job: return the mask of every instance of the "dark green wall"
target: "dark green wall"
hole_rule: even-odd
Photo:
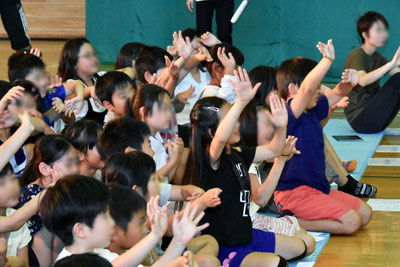
[[[331,37],[334,41],[337,59],[327,76],[327,80],[337,80],[341,73],[345,59],[352,49],[360,43],[356,31],[356,19],[365,12],[371,10],[383,13],[390,25],[390,37],[385,47],[379,50],[390,60],[400,43],[400,19],[399,15],[400,5],[400,0],[330,0],[251,0],[238,22],[234,25],[233,42],[245,55],[245,67],[250,68],[260,64],[276,66],[283,60],[295,56],[305,56],[317,60],[321,57],[315,46],[318,41],[326,41]],[[120,47],[125,43],[135,41],[165,47],[171,43],[173,31],[190,27],[195,27],[195,15],[188,12],[184,0],[87,0],[87,37],[92,43],[99,54],[102,62],[114,62]],[[237,7],[241,1],[236,0]]]

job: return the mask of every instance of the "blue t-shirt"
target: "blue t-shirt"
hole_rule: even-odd
[[[280,179],[276,191],[291,190],[301,186],[306,185],[321,191],[327,194],[330,192],[330,186],[325,174],[325,156],[323,130],[320,121],[324,119],[328,116],[329,108],[329,104],[325,95],[321,95],[319,98],[315,107],[304,112],[297,120],[290,107],[291,99],[287,105],[289,120],[288,118],[287,134],[298,138],[296,148],[301,151],[301,155],[294,155],[285,165]]]
[[[45,113],[52,108],[53,105],[52,104],[53,98],[57,97],[64,101],[66,97],[66,93],[64,85],[60,85],[62,86],[55,87],[51,89],[46,92],[46,96],[42,99],[43,105],[43,114]]]

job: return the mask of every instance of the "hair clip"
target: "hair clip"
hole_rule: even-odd
[[[219,112],[219,108],[210,106],[211,107],[203,107],[207,109],[218,113]]]

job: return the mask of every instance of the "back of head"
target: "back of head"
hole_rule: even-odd
[[[82,254],[74,254],[64,258],[56,262],[55,261],[54,267],[72,267],[70,266],[79,267],[112,267],[112,264],[106,259],[96,254],[92,253],[86,253]]]
[[[93,149],[96,145],[98,141],[100,135],[102,131],[102,127],[97,122],[89,120],[79,120],[70,125],[66,128],[65,135],[72,143],[77,150],[85,154],[88,152],[86,151]]]
[[[92,228],[96,217],[102,213],[105,213],[111,201],[111,195],[107,186],[102,182],[90,177],[77,175],[73,176],[68,176],[58,180],[54,186],[48,189],[40,205],[40,212],[42,221],[48,230],[56,234],[66,246],[72,245],[74,241],[73,234],[73,228],[76,223],[83,223]]]
[[[22,175],[19,179],[20,185],[23,186],[27,185],[34,181],[42,175],[39,170],[39,166],[42,162],[50,165],[58,160],[64,156],[73,146],[68,139],[63,136],[59,135],[45,135],[36,141],[35,145],[32,159],[28,163]]]
[[[119,119],[114,120],[107,124],[102,134],[99,139],[97,149],[98,147],[99,152],[103,159],[107,159],[112,155],[116,153],[124,153],[126,148],[130,147],[137,150],[141,151],[143,142],[144,144],[145,136],[150,136],[150,130],[145,123],[135,119],[127,117],[124,117]]]
[[[111,71],[98,78],[96,85],[95,86],[95,92],[97,96],[101,102],[106,101],[112,103],[112,97],[115,91],[119,89],[123,89],[124,88],[130,84],[132,84],[132,81],[128,75],[123,72],[119,71]]]
[[[62,78],[63,82],[67,81],[69,79],[74,79],[78,78],[77,76],[76,65],[78,61],[79,57],[80,48],[87,43],[91,44],[87,39],[83,38],[75,38],[69,40],[65,43],[60,56],[58,68],[58,75]]]
[[[240,123],[240,135],[241,145],[249,147],[254,147],[258,146],[257,139],[258,141],[258,111],[263,110],[269,110],[268,106],[260,99],[255,99],[250,102],[245,108],[241,114],[239,119]]]
[[[362,42],[363,43],[365,43],[365,39],[364,39],[363,35],[364,31],[368,35],[370,29],[375,22],[377,22],[381,21],[386,28],[387,29],[389,29],[389,24],[386,19],[383,15],[377,12],[371,11],[364,13],[357,21],[357,31]]]
[[[155,173],[156,169],[155,163],[152,157],[142,152],[138,151],[133,151],[128,153],[118,153],[111,156],[107,162],[106,166],[103,169],[102,178],[104,183],[111,184],[113,183],[122,185],[131,188],[135,185],[142,190],[144,196],[146,196],[148,191],[147,186],[151,176]]]
[[[190,41],[192,41],[195,37],[199,38],[201,37],[201,33],[197,30],[193,28],[188,28],[184,30],[183,29],[182,34],[183,38],[189,37]]]
[[[8,75],[10,82],[17,80],[25,80],[29,74],[36,70],[45,70],[45,65],[41,58],[38,57],[29,53],[16,52],[8,58]]]
[[[196,102],[190,114],[191,130],[191,140],[190,155],[185,172],[184,184],[192,184],[201,186],[202,171],[206,150],[209,144],[210,144],[220,122],[218,114],[220,109],[223,105],[228,104],[226,100],[216,97],[205,97]]]
[[[173,58],[166,50],[156,46],[144,46],[141,50],[137,59],[135,63],[135,68],[138,79],[144,84],[148,83],[145,78],[145,74],[147,71],[151,74],[155,73],[160,69],[165,68],[165,56],[167,56],[172,62]]]
[[[270,91],[276,90],[277,86],[276,77],[276,68],[273,67],[260,65],[254,68],[250,71],[249,76],[251,82],[253,87],[254,86],[260,82],[261,84],[256,94],[255,99],[260,99],[264,101],[265,101],[266,97],[272,92]]]
[[[128,231],[128,226],[133,217],[135,213],[141,210],[146,210],[146,200],[135,191],[129,187],[117,184],[113,184],[109,186],[111,192],[111,196],[110,213],[115,222],[115,224],[124,230],[125,232]]]
[[[132,42],[125,44],[119,51],[115,65],[115,70],[120,69],[128,67],[134,67],[132,64],[138,57],[141,50],[145,45],[141,43],[137,42]]]
[[[301,84],[310,71],[315,67],[318,63],[314,60],[302,57],[295,57],[297,58],[292,58],[282,62],[280,66],[278,67],[277,72],[276,78],[277,82],[277,87],[280,95],[283,99],[287,99],[289,95],[289,84],[292,83],[300,87]]]
[[[165,96],[166,95],[170,96],[168,91],[163,88],[153,84],[147,84],[140,87],[136,93],[135,98],[133,102],[132,111],[133,115],[138,119],[142,119],[142,115],[140,111],[141,108],[144,107],[144,114],[142,114],[146,116],[148,115],[152,115],[153,107],[157,104],[160,108],[162,104]]]
[[[219,59],[217,54],[218,48],[225,48],[225,53],[227,56],[230,52],[235,59],[236,65],[240,66],[243,65],[244,61],[244,57],[241,51],[236,47],[228,43],[220,43],[211,48],[210,53],[211,56],[213,60],[207,64],[207,69],[210,74],[212,71],[212,64],[216,62],[219,66],[223,67],[223,65]]]

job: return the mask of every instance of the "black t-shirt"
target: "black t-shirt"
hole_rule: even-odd
[[[249,206],[251,198],[251,193],[250,180],[248,174],[248,170],[255,156],[255,148],[250,148],[242,147],[241,151],[234,149],[231,150],[231,154],[222,153],[219,162],[218,170],[213,170],[209,163],[209,158],[207,158],[203,168],[203,185],[205,190],[217,187],[222,189],[220,196],[222,204],[214,208],[207,208],[202,222],[209,222],[210,226],[201,233],[206,234],[210,234],[217,240],[220,246],[235,246],[250,243],[252,239],[252,224],[249,212]]]
[[[351,123],[358,115],[368,104],[380,89],[380,79],[379,79],[368,86],[362,87],[359,85],[355,86],[352,90],[348,95],[349,99],[349,104],[347,108],[346,106],[345,113],[347,118]],[[345,63],[345,69],[354,69],[358,71],[364,71],[368,73],[379,68],[387,63],[388,61],[385,57],[378,52],[374,52],[374,54],[370,55],[365,52],[361,47],[356,47],[349,55]]]

